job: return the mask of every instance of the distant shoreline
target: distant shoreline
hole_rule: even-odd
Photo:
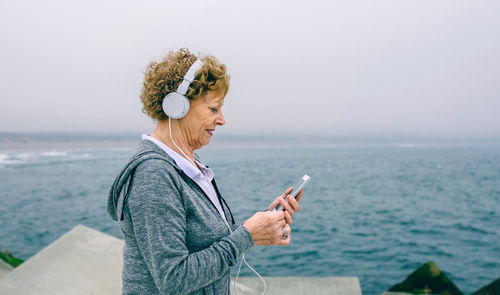
[[[217,134],[212,140],[208,148],[241,147],[283,147],[306,146],[333,147],[363,147],[367,146],[412,148],[433,145],[451,145],[464,146],[480,144],[493,145],[500,145],[500,137],[457,138],[432,136],[427,137],[419,136],[364,136],[360,135],[346,136],[323,136],[302,134],[294,135],[281,133],[275,135],[263,134]],[[73,149],[102,148],[135,148],[140,140],[142,132],[105,133],[77,132],[71,133],[67,132],[37,133],[18,133],[0,132],[0,150],[57,149],[69,148]]]

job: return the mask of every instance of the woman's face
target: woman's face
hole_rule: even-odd
[[[225,120],[222,112],[222,108],[224,101],[224,97],[214,92],[209,92],[205,95],[197,98],[191,101],[189,111],[185,117],[179,121],[179,125],[186,138],[189,145],[193,150],[198,149],[208,144],[216,128],[216,126],[225,124]]]

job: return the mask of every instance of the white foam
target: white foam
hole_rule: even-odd
[[[45,152],[42,152],[42,156],[53,157],[58,157],[67,156],[67,152],[65,151],[49,151]]]
[[[0,164],[4,163],[9,157],[9,155],[5,154],[0,154]]]
[[[25,160],[33,157],[34,155],[34,153],[18,153],[20,154],[16,154],[15,157],[16,158]]]
[[[0,154],[0,165],[18,164],[22,162],[18,160],[12,160],[9,154]]]

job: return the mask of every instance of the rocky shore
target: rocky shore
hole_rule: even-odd
[[[11,266],[15,268],[16,267],[24,262],[23,260],[15,257],[9,252],[4,250],[0,250],[0,259],[1,259],[5,262]]]
[[[459,290],[457,286],[445,275],[433,261],[428,261],[421,266],[407,277],[403,282],[398,283],[392,287],[386,292],[384,294],[388,295],[392,293],[402,294],[400,293],[411,294],[430,294],[453,295],[463,295],[463,292]],[[500,278],[472,293],[472,295],[500,295]]]

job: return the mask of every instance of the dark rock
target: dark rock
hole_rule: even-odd
[[[500,278],[483,287],[477,291],[472,294],[473,295],[499,295],[500,293]]]
[[[437,267],[433,261],[428,261],[410,275],[402,282],[397,284],[388,290],[392,292],[406,292],[416,294],[430,294],[453,295],[461,295],[463,294],[443,272]]]
[[[3,250],[1,250],[0,253],[0,259],[4,260],[5,262],[14,267],[16,267],[24,262],[24,261],[20,259],[13,256],[12,255],[10,252]]]

